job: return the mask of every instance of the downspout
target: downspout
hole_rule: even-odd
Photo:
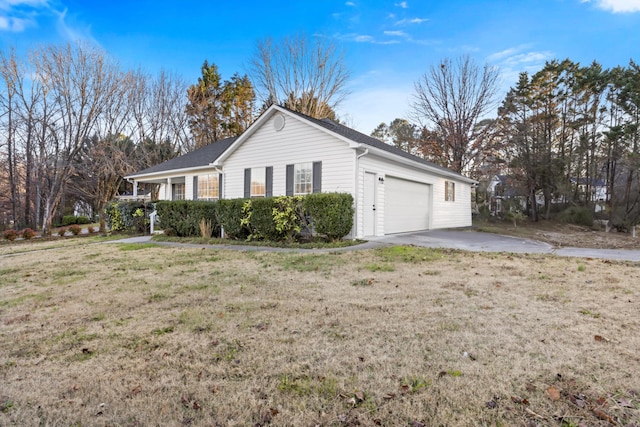
[[[353,238],[355,240],[359,226],[358,216],[359,198],[359,162],[360,158],[368,154],[370,149],[367,148],[360,154],[356,156],[355,173],[355,182],[354,180],[355,188],[356,201],[355,222],[355,232]]]

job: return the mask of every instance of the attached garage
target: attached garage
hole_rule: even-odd
[[[430,197],[430,185],[395,177],[387,176],[384,181],[384,218],[385,234],[399,233],[404,232],[416,231],[429,229]]]

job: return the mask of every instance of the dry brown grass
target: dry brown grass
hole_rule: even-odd
[[[58,426],[237,425],[319,426],[340,425],[468,426],[487,425],[639,425],[640,271],[638,264],[539,256],[470,253],[401,247],[380,250],[327,254],[258,253],[118,244],[66,246],[4,257],[10,246],[0,247],[0,425]]]
[[[533,239],[545,242],[558,247],[568,247],[610,249],[640,249],[640,237],[633,237],[631,233],[617,232],[613,230],[607,233],[604,228],[596,224],[592,227],[588,227],[558,222],[554,220],[542,220],[538,222],[522,221],[515,229],[510,221],[474,221],[474,225],[480,230],[495,233]]]

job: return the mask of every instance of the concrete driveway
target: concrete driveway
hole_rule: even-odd
[[[490,252],[530,253],[554,254],[561,256],[594,258],[618,260],[640,261],[640,250],[604,249],[576,248],[555,248],[551,245],[543,242],[533,240],[476,231],[469,229],[462,230],[436,230],[397,234],[371,238],[370,241],[386,244],[409,244],[417,246],[436,248],[451,248],[471,251]]]
[[[471,229],[449,229],[397,234],[371,238],[365,243],[358,245],[340,248],[312,249],[298,249],[243,245],[212,245],[190,244],[171,242],[152,242],[160,245],[179,246],[205,247],[215,249],[275,252],[295,252],[318,253],[369,249],[389,245],[411,245],[434,248],[448,248],[481,252],[533,253],[548,254],[553,254],[561,256],[633,261],[640,261],[640,250],[604,249],[574,248],[556,248],[546,243],[533,240],[476,231]],[[142,243],[151,241],[151,236],[140,236],[103,243]]]

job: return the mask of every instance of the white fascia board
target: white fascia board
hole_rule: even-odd
[[[409,159],[381,149],[364,144],[359,144],[358,148],[365,149],[369,149],[369,153],[391,160],[420,169],[428,171],[434,174],[455,179],[466,182],[470,184],[474,184],[478,182],[455,172],[432,167],[423,163]]]
[[[163,176],[179,176],[185,173],[203,170],[208,170],[213,169],[219,172],[223,172],[220,169],[211,165],[202,166],[187,168],[183,168],[157,172],[146,174],[125,176],[124,179],[129,180],[133,179],[136,180],[152,179],[156,179]]]

